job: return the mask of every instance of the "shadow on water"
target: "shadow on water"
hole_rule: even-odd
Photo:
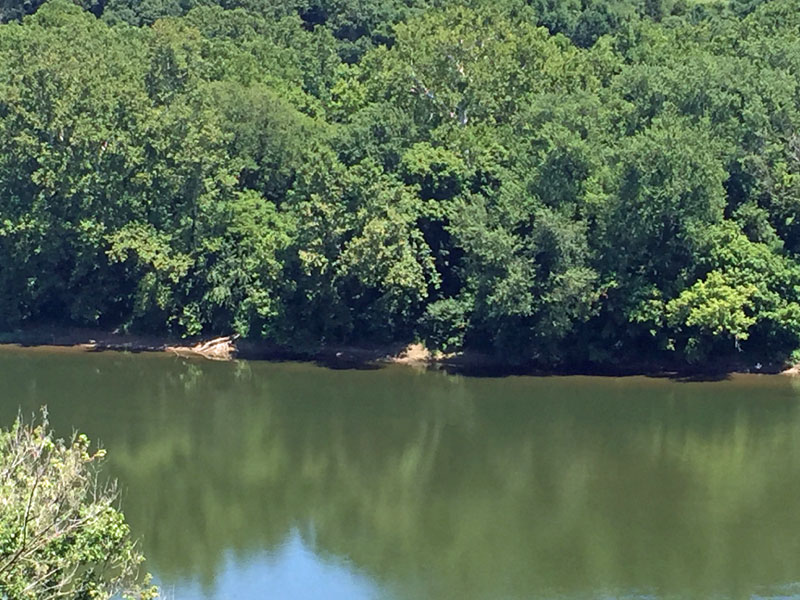
[[[313,364],[321,368],[336,370],[343,370],[374,371],[382,369],[386,366],[373,361],[369,361],[334,358],[320,358],[313,361]]]
[[[686,367],[680,369],[670,370],[639,368],[623,368],[611,366],[578,366],[549,369],[538,369],[529,365],[485,365],[470,363],[449,363],[445,362],[431,365],[426,368],[431,371],[476,378],[499,379],[511,376],[544,378],[549,377],[576,377],[581,376],[615,378],[640,378],[665,379],[677,382],[717,382],[729,380],[739,373],[730,369],[697,370]],[[772,376],[780,371],[776,369],[772,372],[763,372]]]
[[[306,568],[318,591],[338,580],[361,586],[368,579],[371,597],[490,599],[624,597],[633,590],[659,598],[751,597],[800,579],[800,414],[796,381],[775,377],[735,377],[712,383],[653,378],[535,377],[472,378],[400,368],[336,370],[295,363],[189,361],[161,355],[81,354],[0,351],[1,418],[8,423],[20,407],[28,413],[47,403],[54,427],[67,434],[76,426],[109,448],[109,471],[124,487],[123,507],[150,560],[149,565],[179,598],[245,598],[258,582],[278,598],[311,597],[296,590]],[[276,573],[298,568],[285,582]]]

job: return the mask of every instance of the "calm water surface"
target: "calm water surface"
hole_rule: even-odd
[[[716,383],[685,383],[643,378],[467,378],[395,368],[376,370],[329,370],[303,364],[197,362],[159,355],[84,354],[2,349],[0,353],[0,419],[8,425],[20,408],[27,413],[46,403],[54,428],[66,435],[76,428],[101,441],[110,453],[106,469],[124,486],[123,508],[167,597],[177,599],[350,599],[800,598],[800,382],[780,377],[741,377]]]

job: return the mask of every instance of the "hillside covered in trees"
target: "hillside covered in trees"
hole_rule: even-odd
[[[86,0],[77,3],[1,0],[0,10],[0,329],[55,323],[187,336],[234,332],[291,346],[421,340],[440,350],[473,349],[551,367],[568,362],[601,364],[630,359],[703,361],[739,357],[776,361],[799,357],[800,315],[800,0],[697,2],[693,0]]]

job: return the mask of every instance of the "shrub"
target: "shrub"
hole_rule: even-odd
[[[464,338],[468,324],[468,307],[466,303],[456,299],[449,298],[436,301],[429,305],[419,324],[419,332],[420,336],[428,348],[445,352],[451,352],[461,350],[464,344]]]
[[[46,411],[40,424],[26,424],[19,418],[9,430],[0,430],[0,596],[1,600],[108,599],[114,596],[143,600],[157,597],[156,589],[149,585],[149,576],[141,578],[138,570],[144,558],[136,549],[123,515],[116,506],[117,493],[115,483],[102,484],[99,478],[98,465],[104,454],[103,449],[90,453],[90,442],[85,435],[74,435],[69,442],[54,438],[48,426]]]

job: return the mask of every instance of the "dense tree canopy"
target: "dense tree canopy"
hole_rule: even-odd
[[[797,0],[697,4],[688,0],[502,0],[122,0],[39,3],[3,0],[0,32],[0,327],[53,322],[185,335],[231,332],[290,345],[421,340],[444,351],[471,348],[545,365],[637,359],[702,361],[712,356],[784,360],[800,347],[800,7]]]

